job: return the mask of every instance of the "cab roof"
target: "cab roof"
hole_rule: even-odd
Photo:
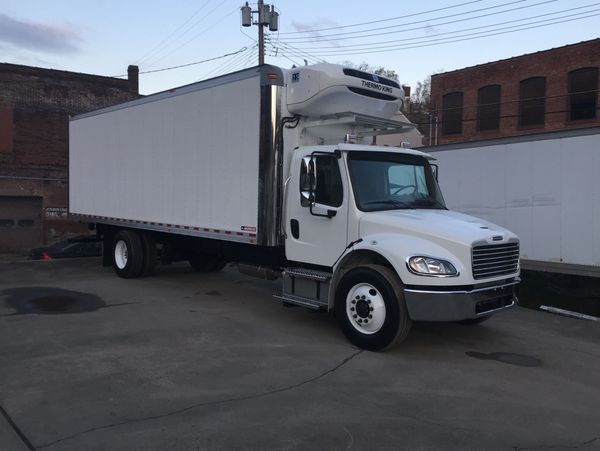
[[[402,154],[418,156],[426,158],[428,160],[435,160],[436,158],[429,154],[421,151],[409,148],[404,148],[388,146],[367,145],[361,144],[353,144],[339,143],[336,147],[342,151],[357,151],[380,152],[398,153]]]

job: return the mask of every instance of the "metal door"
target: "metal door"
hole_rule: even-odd
[[[42,209],[42,197],[35,197],[0,196],[0,252],[17,252],[27,250],[40,245],[42,240],[42,221],[41,217]]]

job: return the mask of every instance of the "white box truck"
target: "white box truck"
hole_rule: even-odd
[[[600,277],[600,185],[597,181],[600,177],[600,127],[582,128],[438,146],[424,149],[435,156],[440,166],[440,181],[448,206],[458,211],[483,218],[514,230],[521,239],[521,265],[523,269],[595,277]]]
[[[160,93],[72,118],[70,125],[70,214],[93,224],[103,240],[103,264],[112,266],[119,277],[131,278],[151,273],[157,261],[188,260],[194,269],[207,272],[220,269],[228,262],[237,262],[241,271],[269,278],[282,277],[282,293],[277,297],[287,304],[334,312],[345,335],[357,346],[377,351],[405,338],[413,321],[465,321],[474,324],[516,304],[515,287],[519,281],[519,241],[515,234],[489,222],[447,210],[437,183],[432,156],[416,150],[371,145],[373,135],[402,132],[412,125],[390,119],[404,101],[397,81],[337,65],[321,64],[287,70],[265,65]]]

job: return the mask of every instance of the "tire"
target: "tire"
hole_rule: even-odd
[[[344,334],[351,343],[363,349],[374,351],[378,351],[399,343],[405,339],[409,332],[412,325],[404,299],[401,284],[394,272],[385,267],[377,265],[365,265],[351,270],[343,276],[336,291],[335,308],[336,317]]]
[[[219,271],[225,267],[227,263],[227,261],[219,257],[213,255],[201,254],[191,256],[188,260],[191,266],[195,271],[200,272],[214,272]]]
[[[143,261],[141,275],[144,276],[148,276],[154,273],[155,268],[157,260],[156,242],[153,235],[149,233],[141,233],[141,240],[143,251]]]
[[[490,313],[490,315],[474,318],[458,321],[459,324],[466,325],[476,325],[488,320],[494,315]]]
[[[133,278],[137,277],[141,274],[143,267],[143,248],[141,239],[137,232],[130,230],[121,230],[115,236],[112,247],[113,263],[113,269],[118,276],[124,278]]]

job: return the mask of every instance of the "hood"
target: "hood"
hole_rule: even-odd
[[[474,242],[483,241],[499,244],[505,242],[510,238],[516,238],[516,235],[504,228],[484,220],[460,213],[446,210],[422,209],[414,209],[410,210],[389,210],[377,212],[367,212],[360,218],[360,236],[382,233],[401,233],[416,236],[435,241],[447,241],[471,246]],[[502,236],[501,240],[491,238]]]

